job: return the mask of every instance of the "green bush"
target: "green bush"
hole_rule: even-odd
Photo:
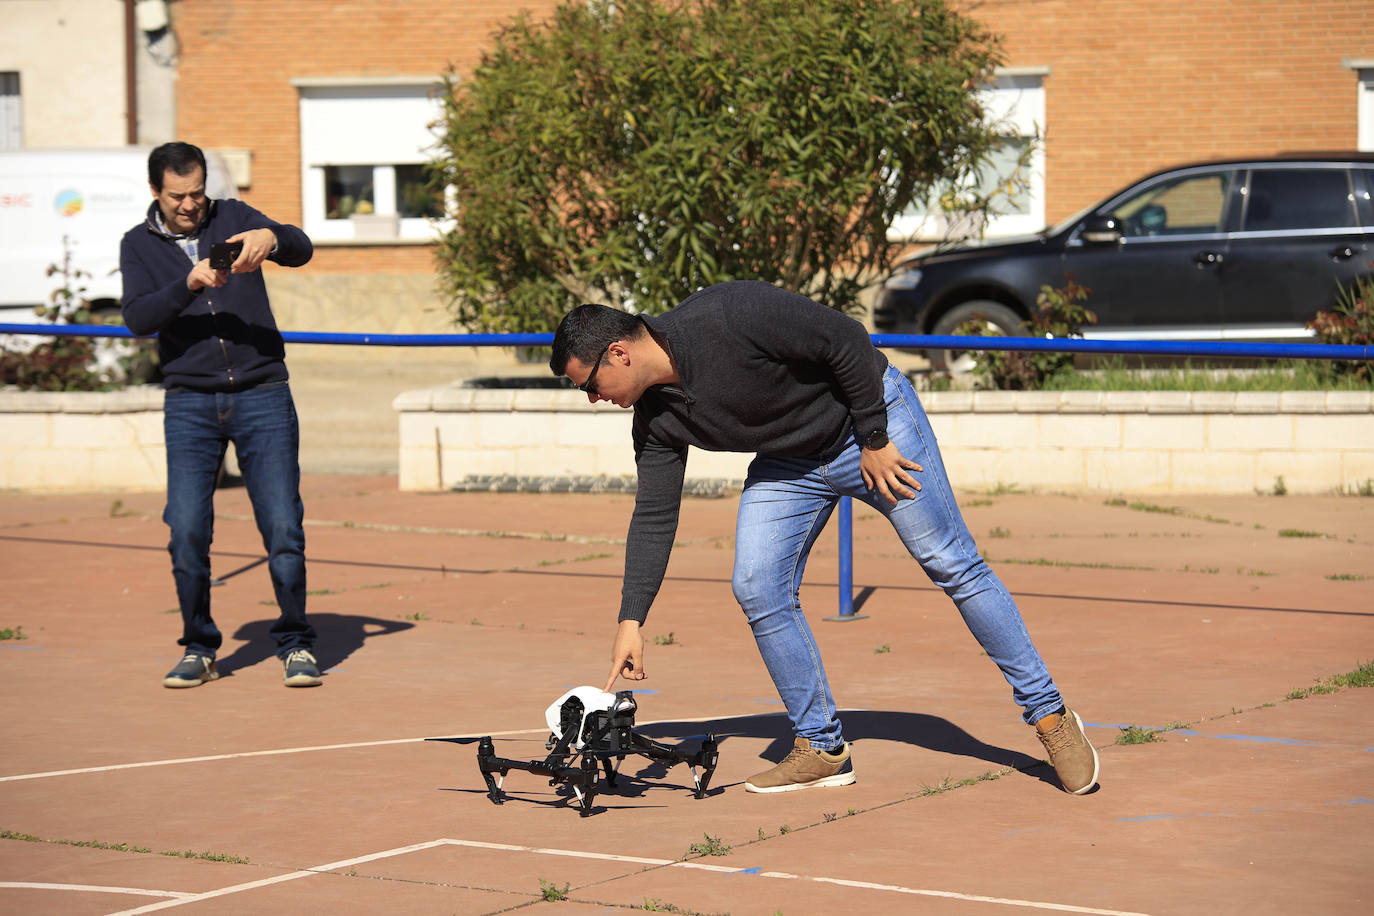
[[[1038,390],[1057,375],[1072,371],[1074,364],[1073,353],[1042,351],[987,351],[981,355],[974,371],[983,383],[1003,390]],[[1065,286],[1058,288],[1043,285],[1037,297],[1036,308],[1030,320],[1021,324],[1025,330],[1023,336],[1041,338],[1082,338],[1081,326],[1096,323],[1096,315],[1084,306],[1091,290],[1082,286],[1070,275],[1066,275]],[[970,321],[956,329],[956,333],[983,337],[989,329],[982,322]]]
[[[1374,279],[1361,278],[1351,287],[1341,289],[1333,310],[1320,310],[1308,325],[1323,343],[1332,344],[1369,346],[1374,345]],[[1356,361],[1331,361],[1330,368],[1337,376],[1351,375],[1364,382],[1374,381],[1374,371],[1369,360]]]
[[[24,390],[57,391],[92,391],[107,390],[123,384],[151,381],[158,377],[154,342],[150,340],[122,340],[73,336],[57,336],[43,339],[31,348],[0,351],[0,384],[16,386]],[[36,308],[36,316],[53,324],[96,324],[82,281],[88,274],[72,266],[70,247],[64,237],[64,259],[62,264],[49,265],[47,276],[60,278],[61,285],[51,294],[49,304]],[[101,369],[101,351],[114,355]]]
[[[449,212],[455,227],[443,236],[438,254],[441,282],[456,320],[473,330],[531,332],[550,330],[570,306],[590,300],[648,313],[663,311],[702,286],[732,279],[760,279],[803,292],[832,307],[850,310],[870,278],[884,274],[904,245],[886,238],[891,221],[912,204],[940,198],[941,189],[960,188],[944,205],[961,212],[990,207],[990,198],[968,190],[1004,139],[998,125],[989,123],[974,88],[987,83],[1001,59],[996,37],[945,0],[569,0],[543,20],[522,14],[503,28],[473,74],[448,73],[431,186],[450,189]]]

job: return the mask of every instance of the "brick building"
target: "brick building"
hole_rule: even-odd
[[[554,0],[311,0],[288,4],[254,0],[177,0],[168,6],[179,45],[176,134],[206,147],[240,152],[249,167],[243,198],[280,219],[298,222],[318,241],[310,271],[273,273],[274,299],[289,328],[394,330],[447,327],[447,317],[433,289],[433,248],[410,188],[429,138],[424,124],[437,110],[426,95],[447,68],[469,73],[494,31],[520,8],[539,16],[554,7]],[[1303,149],[1374,149],[1374,21],[1365,0],[966,0],[963,6],[1004,38],[1005,64],[994,90],[994,104],[1023,135],[1042,135],[1031,188],[1019,212],[991,227],[994,233],[1034,229],[1068,215],[1151,169],[1193,159]]]

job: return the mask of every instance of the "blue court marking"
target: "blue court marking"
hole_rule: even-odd
[[[752,867],[738,870],[733,874],[745,874],[756,875],[761,873],[761,867]]]
[[[1361,797],[1338,801],[1291,805],[1272,808],[1256,808],[1248,810],[1240,810],[1209,812],[1193,812],[1177,814],[1162,813],[1116,818],[1119,823],[1142,823],[1160,821],[1176,821],[1197,818],[1234,816],[1252,814],[1282,813],[1318,807],[1346,807],[1359,805],[1374,804],[1374,799]]]
[[[0,646],[0,648],[13,650],[26,651],[41,651],[46,647],[38,646],[19,646]]]
[[[757,698],[752,701],[756,703],[775,705],[784,705],[782,701],[778,699],[762,698]]]

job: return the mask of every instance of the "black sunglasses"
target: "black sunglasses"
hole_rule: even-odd
[[[598,392],[595,383],[595,379],[601,364],[608,352],[612,342],[606,345],[594,362],[593,367],[586,380],[582,383],[574,386],[577,389],[591,396],[597,396]]]

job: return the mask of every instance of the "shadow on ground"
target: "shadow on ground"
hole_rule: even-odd
[[[310,613],[308,618],[318,637],[313,650],[322,672],[337,666],[361,648],[367,639],[403,631],[414,627],[413,623],[380,619],[368,616],[327,613]],[[248,668],[276,656],[276,644],[269,631],[276,619],[263,619],[244,624],[234,633],[232,638],[245,641],[233,653],[216,661],[221,676],[227,676],[240,669]]]

